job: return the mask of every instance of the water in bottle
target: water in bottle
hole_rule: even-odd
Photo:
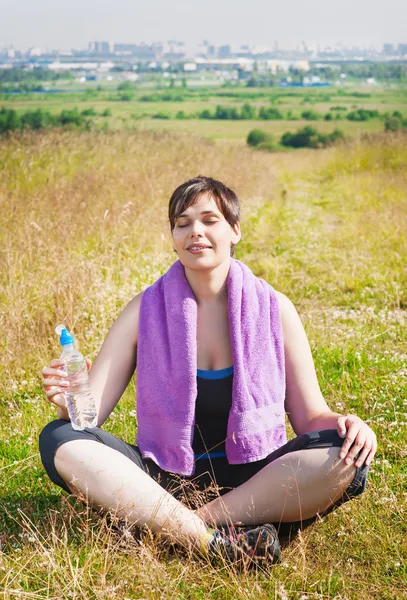
[[[67,373],[70,386],[65,392],[66,403],[72,426],[75,430],[82,430],[86,428],[94,428],[97,424],[97,416],[95,403],[91,390],[86,362],[83,356],[74,346],[74,339],[64,325],[57,325],[56,332],[60,337],[60,342],[63,348],[60,359],[64,361],[64,365],[63,370]]]

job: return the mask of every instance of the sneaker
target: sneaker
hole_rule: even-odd
[[[225,532],[225,529],[215,530],[211,539],[208,544],[208,554],[215,562],[217,558],[222,558],[234,563],[241,563],[247,565],[251,564],[256,565],[273,564],[279,561],[281,556],[281,550],[277,532],[274,526],[270,524],[264,524],[254,528],[250,526],[235,527]]]

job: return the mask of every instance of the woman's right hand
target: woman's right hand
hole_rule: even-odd
[[[59,368],[64,367],[64,361],[60,359],[55,359],[51,360],[50,367],[44,367],[42,370],[42,381],[46,396],[49,401],[57,406],[58,410],[58,417],[69,419],[65,399],[64,390],[69,390],[69,382],[67,378],[67,374]],[[92,363],[90,359],[85,358],[88,371],[90,370]]]

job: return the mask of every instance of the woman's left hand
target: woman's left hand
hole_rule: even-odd
[[[362,419],[354,415],[340,416],[337,420],[337,430],[340,436],[346,438],[341,448],[340,455],[340,459],[345,459],[345,464],[351,464],[354,460],[360,451],[360,453],[355,464],[356,468],[362,466],[364,462],[369,465],[372,461],[377,449],[377,442],[375,433],[372,430]]]

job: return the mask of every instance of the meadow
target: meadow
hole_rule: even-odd
[[[368,134],[331,149],[275,153],[255,151],[222,138],[215,141],[189,133],[146,130],[98,132],[52,131],[11,135],[0,139],[0,409],[0,589],[4,599],[201,599],[399,599],[407,596],[407,393],[407,237],[407,140],[404,134]],[[61,353],[54,325],[64,321],[72,330],[82,352],[93,360],[115,318],[133,296],[157,279],[175,260],[167,218],[167,201],[177,185],[196,174],[210,174],[236,190],[242,205],[242,238],[234,255],[294,302],[308,334],[322,392],[333,411],[355,413],[367,421],[377,434],[379,446],[365,493],[302,533],[284,550],[282,563],[267,570],[241,573],[226,564],[218,569],[144,532],[138,540],[117,532],[107,519],[61,491],[48,480],[39,457],[37,440],[42,427],[56,415],[41,389],[41,368]],[[133,379],[104,427],[132,444],[136,438],[135,383]]]
[[[62,93],[9,95],[0,92],[0,107],[12,108],[20,112],[41,108],[53,114],[59,113],[64,109],[93,110],[98,114],[92,119],[95,129],[130,130],[182,131],[216,140],[228,141],[234,144],[244,145],[249,131],[256,127],[260,127],[277,138],[287,131],[293,131],[309,124],[316,127],[318,131],[328,133],[338,126],[348,137],[355,137],[365,132],[383,131],[386,115],[391,116],[395,111],[407,120],[407,87],[403,84],[379,84],[372,86],[365,84],[350,84],[344,87],[316,88],[253,88],[230,86],[207,88],[154,88],[126,83],[114,86],[97,86],[89,82],[82,85],[82,92],[74,81],[70,86],[59,86],[55,89],[66,90]],[[239,111],[247,102],[256,112],[271,107],[281,112],[281,118],[266,120],[227,120],[199,118],[199,114],[206,110],[213,113],[218,105]],[[378,111],[379,116],[365,121],[351,121],[346,118],[347,114],[361,109]],[[315,120],[303,119],[302,114],[307,111],[315,114]],[[107,109],[111,112],[110,118],[101,116]],[[333,120],[324,120],[328,113]]]

